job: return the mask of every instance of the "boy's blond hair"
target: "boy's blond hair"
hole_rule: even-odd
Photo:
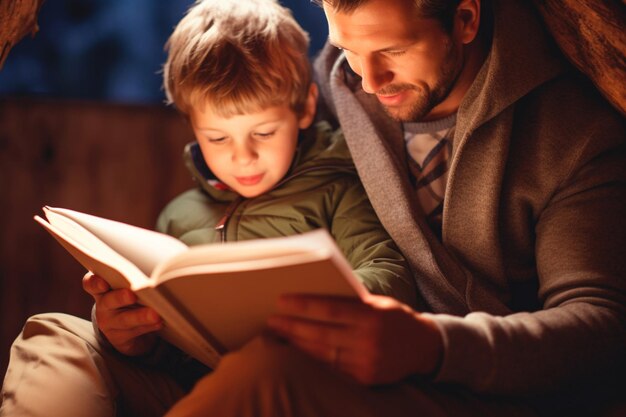
[[[254,112],[270,106],[288,104],[297,115],[302,115],[312,77],[308,54],[309,36],[297,23],[289,10],[274,0],[198,0],[179,23],[167,43],[168,58],[164,66],[164,86],[168,102],[174,104],[182,112],[189,115],[192,107],[208,105],[215,112],[223,117]]]

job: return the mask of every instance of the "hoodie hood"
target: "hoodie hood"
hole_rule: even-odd
[[[492,119],[533,90],[558,76],[564,71],[562,56],[552,41],[541,22],[539,17],[528,3],[517,0],[492,0],[492,6],[494,19],[491,49],[482,67],[459,107],[459,120],[464,121],[457,126],[458,133],[470,131]],[[472,114],[468,114],[468,109],[472,109]],[[515,44],[515,49],[509,46]]]

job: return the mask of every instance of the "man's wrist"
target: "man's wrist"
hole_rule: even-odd
[[[421,373],[424,377],[433,378],[437,375],[441,367],[443,360],[443,337],[439,328],[439,327],[435,321],[416,312],[418,319],[424,326],[425,331],[424,333],[423,354],[423,370]]]

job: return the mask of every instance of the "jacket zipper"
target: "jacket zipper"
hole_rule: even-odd
[[[229,219],[239,205],[243,200],[242,196],[238,196],[228,207],[224,214],[215,226],[214,228],[220,235],[220,243],[226,243],[226,227]]]

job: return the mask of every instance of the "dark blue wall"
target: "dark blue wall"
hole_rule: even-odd
[[[33,39],[27,37],[12,49],[0,74],[0,95],[21,95],[104,100],[122,102],[160,102],[164,98],[161,88],[160,68],[165,58],[163,46],[173,28],[193,1],[189,0],[46,0],[40,12],[39,19],[40,30]],[[311,36],[311,55],[315,54],[323,44],[327,36],[327,27],[322,11],[307,0],[281,0],[282,4],[291,8],[296,18]]]

